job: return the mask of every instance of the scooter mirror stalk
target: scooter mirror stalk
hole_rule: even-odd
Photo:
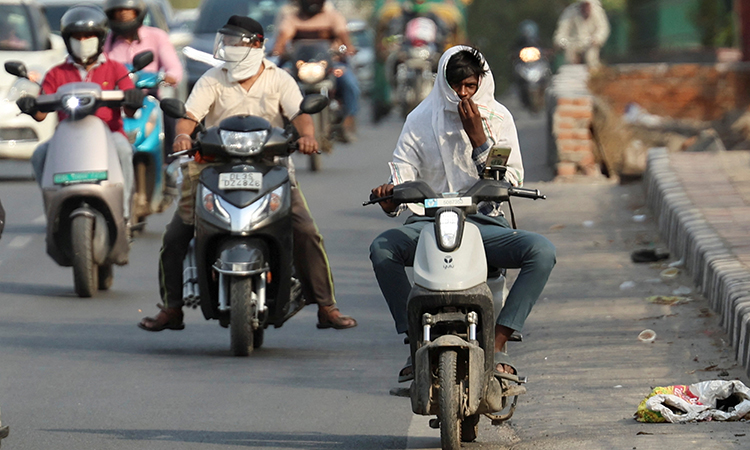
[[[23,62],[17,61],[7,61],[4,65],[6,72],[12,75],[22,78],[29,79],[28,73],[26,68]]]

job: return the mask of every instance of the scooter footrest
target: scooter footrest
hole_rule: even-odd
[[[501,395],[503,397],[513,397],[521,395],[526,393],[527,391],[526,387],[521,385],[511,385],[506,389],[504,389]]]
[[[429,420],[429,424],[430,428],[435,429],[439,429],[440,425],[440,422],[439,418],[433,418]]]
[[[527,377],[523,376],[519,376],[514,374],[504,373],[499,373],[501,374],[496,373],[495,376],[496,377],[500,379],[506,380],[514,382],[518,384],[524,384],[528,382]]]

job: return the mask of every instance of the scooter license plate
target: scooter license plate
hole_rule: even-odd
[[[259,190],[262,186],[263,174],[259,172],[233,172],[231,173],[223,173],[219,174],[219,188],[223,190]]]
[[[453,197],[451,198],[441,198],[425,199],[424,204],[425,208],[457,207],[462,207],[471,206],[472,202],[472,197]]]

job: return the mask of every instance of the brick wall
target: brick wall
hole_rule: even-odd
[[[740,108],[745,109],[750,102],[750,63],[726,63],[710,65],[690,64],[641,64],[619,65],[606,67],[590,78],[588,86],[593,94],[606,100],[616,112],[623,113],[628,103],[635,102],[652,114],[681,119],[691,119],[707,121],[719,119],[728,112]]]

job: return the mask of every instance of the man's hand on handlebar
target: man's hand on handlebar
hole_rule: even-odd
[[[393,195],[394,184],[383,184],[371,190],[371,199],[380,198]],[[396,210],[398,206],[392,199],[387,199],[389,200],[384,200],[379,203],[384,212],[388,213],[392,213]]]
[[[189,135],[183,134],[179,134],[175,139],[173,145],[173,153],[175,153],[193,148],[193,144],[192,140]]]
[[[314,137],[307,135],[302,135],[297,141],[298,150],[302,153],[307,155],[318,152],[318,143]]]

